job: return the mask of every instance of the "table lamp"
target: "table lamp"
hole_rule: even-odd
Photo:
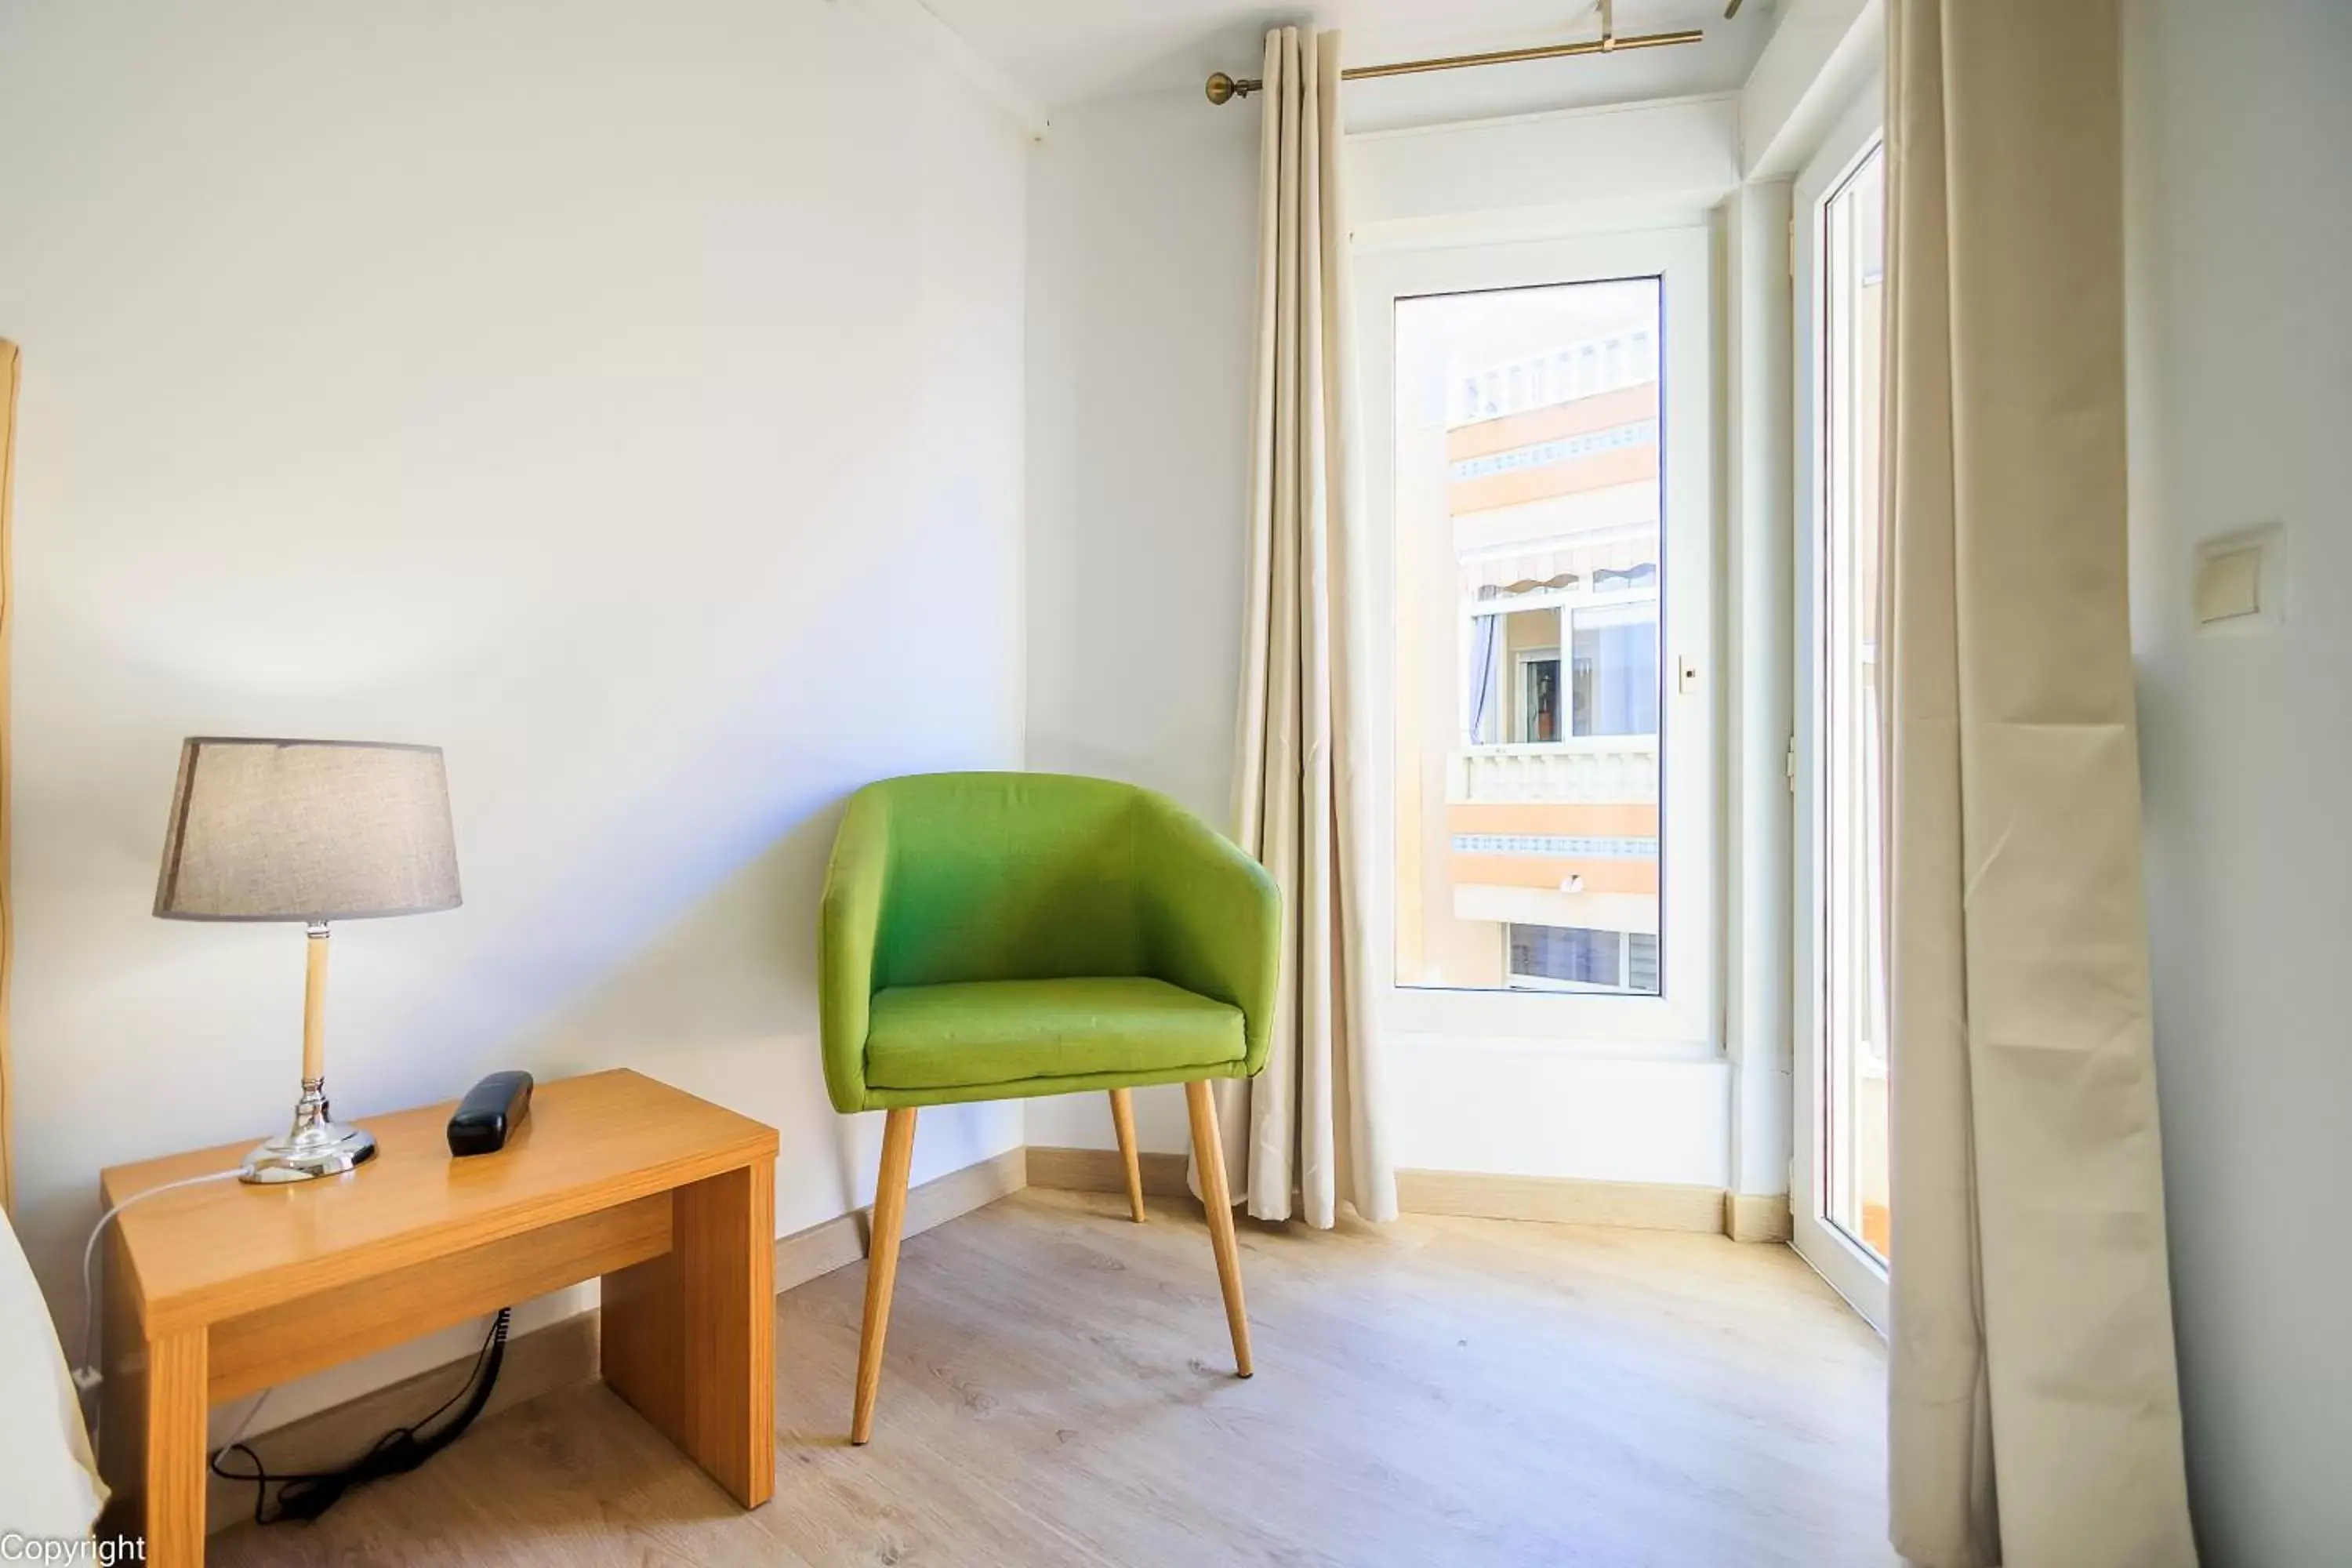
[[[442,752],[436,747],[331,741],[197,737],[184,742],[153,911],[157,917],[194,921],[304,922],[308,936],[301,1086],[290,1130],[251,1151],[240,1174],[246,1183],[289,1184],[351,1171],[375,1154],[375,1140],[365,1131],[331,1121],[324,1087],[324,1007],[330,921],[446,910],[461,901]]]

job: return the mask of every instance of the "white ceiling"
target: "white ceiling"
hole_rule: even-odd
[[[924,0],[930,9],[979,53],[1050,108],[1137,92],[1199,89],[1210,71],[1256,76],[1266,27],[1310,16],[1319,26],[1345,30],[1345,58],[1352,65],[1598,37],[1599,0],[1324,0],[1309,11],[1250,0]],[[1735,22],[1723,21],[1724,0],[1617,0],[1615,26],[1620,36],[1698,27],[1708,35],[1700,45],[1362,83],[1350,93],[1349,122],[1358,128],[1733,89],[1741,84],[1769,33],[1772,0],[1748,0]]]

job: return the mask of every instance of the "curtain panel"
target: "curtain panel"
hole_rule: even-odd
[[[1230,1185],[1255,1216],[1331,1226],[1343,1202],[1370,1220],[1394,1217],[1394,1181],[1381,1118],[1380,1076],[1374,1049],[1367,900],[1372,754],[1366,676],[1373,659],[1363,613],[1370,574],[1360,510],[1348,232],[1340,167],[1339,35],[1284,27],[1268,32],[1265,48],[1255,343],[1251,402],[1250,546],[1234,782],[1235,840],[1272,872],[1283,891],[1285,954],[1269,1065],[1257,1079],[1217,1085]]]
[[[1894,1544],[1924,1568],[2169,1568],[2196,1562],[2186,1501],[2159,1156],[2126,594],[2120,55],[2116,0],[1889,0],[1887,595],[1893,1231],[1890,1462]]]
[[[10,897],[10,644],[14,613],[12,507],[14,422],[19,374],[19,351],[15,344],[0,338],[0,1215],[13,1208],[13,1182],[9,1131],[13,1111],[8,1010],[13,964],[13,908]]]

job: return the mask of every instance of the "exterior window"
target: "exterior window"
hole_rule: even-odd
[[[1653,933],[1512,924],[1508,929],[1508,967],[1516,982],[1528,988],[1655,993],[1657,986],[1658,938]]]
[[[1658,989],[1659,942],[1654,935],[1634,933],[1628,938],[1625,989],[1637,994],[1655,994]]]
[[[1519,732],[1513,739],[1522,743],[1549,743],[1561,739],[1561,704],[1560,661],[1558,647],[1550,647],[1520,654],[1521,720]]]
[[[1653,597],[1625,605],[1580,610],[1574,616],[1573,669],[1573,732],[1580,736],[1657,736],[1659,711],[1656,601]]]

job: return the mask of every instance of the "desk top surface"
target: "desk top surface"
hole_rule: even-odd
[[[775,1129],[633,1071],[619,1069],[538,1084],[522,1126],[497,1153],[456,1159],[446,1150],[446,1125],[457,1101],[355,1120],[377,1138],[378,1156],[348,1174],[277,1186],[220,1180],[158,1194],[126,1209],[116,1220],[148,1331],[213,1321],[297,1296],[331,1289],[773,1158],[779,1144]],[[100,1184],[108,1205],[167,1182],[236,1167],[258,1138],[105,1170]]]

